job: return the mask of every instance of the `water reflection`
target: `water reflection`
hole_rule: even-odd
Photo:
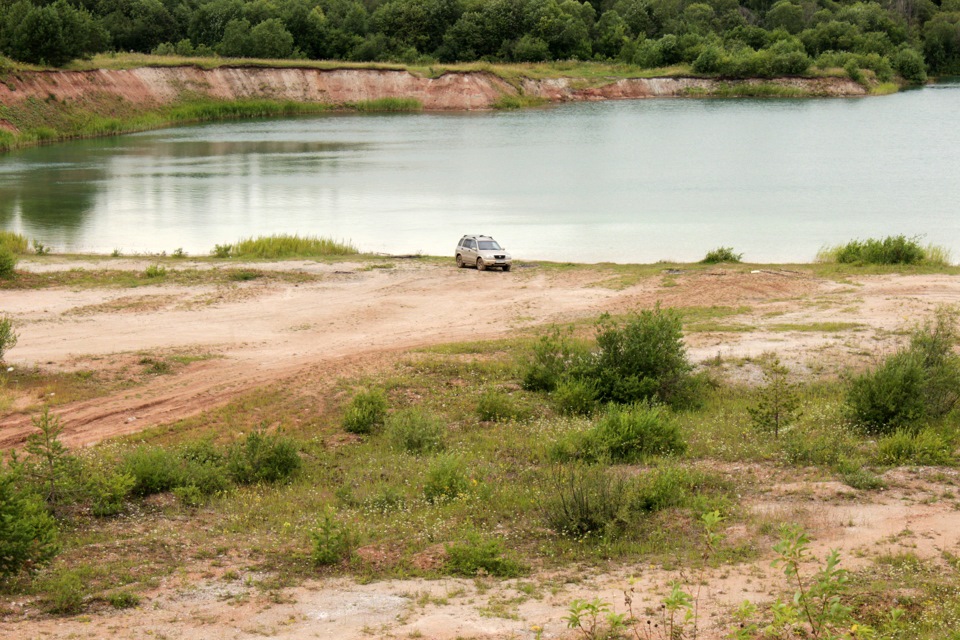
[[[95,166],[59,163],[32,165],[27,172],[0,172],[0,215],[5,226],[11,226],[13,221],[19,219],[28,233],[49,237],[51,231],[58,238],[73,239],[83,227],[86,218],[93,210],[107,172]]]
[[[523,258],[592,261],[694,260],[718,245],[732,246],[753,261],[811,260],[821,246],[859,237],[927,234],[927,240],[960,251],[960,221],[954,213],[960,194],[960,128],[943,126],[960,118],[960,85],[951,89],[919,90],[882,98],[835,100],[660,100],[582,104],[511,113],[330,116],[185,127],[39,149],[0,158],[0,227],[23,231],[61,250],[169,251],[180,246],[195,254],[242,236],[287,232],[349,238],[366,251],[446,253],[461,233],[489,232]]]

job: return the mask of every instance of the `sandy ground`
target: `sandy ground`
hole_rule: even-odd
[[[147,286],[134,289],[55,289],[0,291],[0,311],[14,317],[21,341],[7,356],[9,366],[69,370],[112,367],[145,353],[202,353],[216,356],[105,397],[58,406],[68,446],[85,445],[212,409],[253,388],[292,381],[308,372],[348,375],[381,366],[410,348],[447,342],[495,338],[511,331],[654,305],[685,307],[744,306],[743,312],[717,322],[748,325],[749,331],[689,333],[686,340],[693,361],[721,358],[725,362],[774,350],[794,368],[828,372],[868,360],[902,339],[902,330],[941,303],[960,304],[960,278],[945,275],[865,276],[839,282],[783,269],[740,271],[728,269],[658,274],[623,287],[611,271],[517,267],[512,273],[482,272],[396,258],[392,268],[370,268],[367,263],[255,265],[259,269],[300,270],[320,276],[319,280],[300,284],[254,281],[226,286]],[[634,579],[635,605],[656,595],[675,575],[643,566],[625,566],[608,574],[537,576],[520,581],[412,580],[357,584],[348,579],[308,582],[271,600],[247,584],[174,576],[136,610],[75,617],[0,621],[0,637],[309,638],[424,637],[529,638],[568,634],[561,619],[572,599],[601,597],[622,608],[623,592]],[[907,546],[918,555],[931,556],[958,546],[960,515],[950,500],[936,499],[957,480],[952,471],[933,474],[888,471],[889,490],[864,502],[848,487],[826,481],[776,485],[751,507],[773,520],[801,520],[816,531],[816,552],[839,547],[849,567],[881,549]],[[766,558],[754,564],[725,569],[707,577],[701,638],[724,637],[717,615],[746,597],[768,599],[777,578]],[[29,412],[42,398],[19,398],[0,419],[0,448],[17,447],[29,430]],[[21,269],[99,268],[103,262],[21,262]],[[788,330],[815,323],[851,323],[835,331]],[[144,269],[146,261],[110,261],[110,268]],[[542,584],[531,597],[528,583]]]

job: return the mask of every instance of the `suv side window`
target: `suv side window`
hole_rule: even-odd
[[[474,249],[475,247],[475,241],[472,239],[467,239],[465,243],[465,247],[469,249]]]

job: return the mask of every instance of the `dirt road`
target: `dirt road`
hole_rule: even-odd
[[[602,312],[663,305],[684,308],[727,307],[722,323],[737,325],[737,331],[711,331],[709,324],[686,338],[693,359],[746,357],[771,349],[798,366],[846,362],[883,341],[939,303],[960,303],[960,281],[952,276],[870,276],[851,284],[822,279],[798,271],[716,269],[657,274],[625,287],[615,272],[605,268],[564,270],[531,266],[508,273],[484,272],[416,260],[386,260],[375,269],[370,262],[342,263],[291,262],[255,265],[258,270],[296,270],[319,278],[305,283],[251,281],[227,285],[147,285],[135,289],[95,288],[0,291],[0,309],[14,319],[21,338],[7,356],[8,365],[60,370],[107,369],[147,354],[196,353],[205,357],[172,375],[153,377],[141,385],[107,396],[56,407],[65,427],[64,442],[75,447],[196,414],[225,403],[245,391],[284,380],[309,367],[344,374],[414,347],[457,341],[496,338],[518,329],[595,317]],[[22,397],[0,419],[0,449],[19,445],[29,430],[29,416],[44,399]],[[103,269],[103,261],[21,262],[25,270]],[[109,261],[109,268],[143,271],[149,260]],[[207,262],[181,268],[211,268]]]

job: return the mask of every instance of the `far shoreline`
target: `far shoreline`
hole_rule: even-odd
[[[858,83],[839,72],[798,77],[731,79],[699,76],[684,68],[645,70],[604,65],[578,65],[565,72],[561,66],[471,64],[422,68],[387,65],[309,64],[267,66],[253,62],[185,60],[171,64],[156,56],[136,58],[141,66],[118,65],[113,68],[26,69],[11,71],[0,85],[0,104],[5,108],[0,123],[0,151],[80,139],[113,136],[191,123],[342,112],[431,112],[518,109],[570,102],[662,98],[779,98],[858,97],[895,93],[901,86],[891,83]]]

